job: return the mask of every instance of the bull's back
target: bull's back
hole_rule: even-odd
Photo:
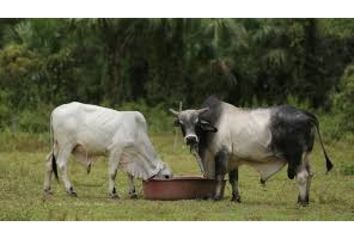
[[[289,152],[298,151],[298,152],[307,151],[311,151],[313,146],[314,140],[314,123],[312,118],[309,114],[304,111],[288,105],[283,105],[285,106],[274,107],[273,110],[270,128],[271,129],[273,138],[270,147],[273,151],[277,152],[283,155],[288,155]]]
[[[218,131],[215,137],[215,142],[219,148],[225,146],[228,150],[231,153],[237,158],[244,159],[257,160],[266,158],[271,155],[268,148],[271,141],[272,137],[269,127],[270,121],[270,111],[267,109],[256,109],[252,110],[237,108],[229,104],[224,104],[223,109],[223,114],[220,119]]]

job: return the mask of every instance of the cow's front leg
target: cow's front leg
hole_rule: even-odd
[[[128,188],[129,193],[129,197],[132,199],[134,199],[138,198],[138,195],[137,195],[134,183],[134,177],[132,175],[128,173],[128,182],[129,190]]]
[[[236,202],[241,202],[241,198],[239,193],[238,180],[238,168],[236,168],[236,169],[229,172],[229,181],[232,187],[232,197],[231,201]]]
[[[118,194],[117,193],[115,185],[115,181],[117,173],[119,163],[121,152],[119,151],[114,151],[116,152],[111,152],[110,156],[109,154],[108,167],[109,184],[108,188],[109,196],[112,198],[119,198]]]
[[[215,158],[215,174],[216,174],[215,178],[217,182],[215,191],[214,200],[218,200],[222,199],[222,188],[224,177],[227,171],[227,167],[228,155],[226,151],[222,150],[223,151],[218,152]]]

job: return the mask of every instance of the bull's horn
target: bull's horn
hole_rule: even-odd
[[[209,111],[209,107],[207,107],[197,110],[198,115],[199,115],[205,112]]]
[[[205,171],[202,160],[200,157],[197,157],[197,161],[200,169],[203,176],[205,175]]]
[[[171,108],[169,110],[173,115],[178,116],[179,114],[179,112]]]
[[[206,172],[205,173],[204,165],[201,158],[200,157],[197,151],[195,150],[192,151],[192,152],[195,157],[199,167],[203,176],[205,176]]]

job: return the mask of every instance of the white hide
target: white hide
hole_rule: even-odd
[[[83,161],[90,162],[90,159],[96,156],[105,155],[111,158],[118,163],[120,167],[135,177],[147,179],[157,174],[165,166],[158,158],[147,134],[147,128],[145,118],[141,113],[134,111],[126,111],[122,112],[102,107],[75,102],[59,106],[53,111],[51,116],[54,141],[54,155],[56,156],[58,167],[62,164],[66,164],[65,155],[72,153]]]
[[[222,112],[221,117],[216,125],[218,130],[215,134],[211,144],[210,155],[213,156],[219,151],[226,147],[227,152],[231,154],[228,166],[229,170],[244,164],[252,166],[261,174],[261,178],[265,180],[280,170],[286,163],[283,159],[276,158],[270,150],[269,147],[272,137],[269,127],[271,114],[270,109],[253,109],[251,110],[239,108],[227,103],[222,103]],[[208,171],[212,174],[215,174],[212,168],[208,167]],[[215,160],[211,157],[207,161],[213,161]],[[208,164],[209,166],[213,166],[213,164]]]

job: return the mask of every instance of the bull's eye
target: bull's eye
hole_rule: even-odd
[[[196,123],[196,126],[201,127],[202,124],[201,121],[198,120]]]

